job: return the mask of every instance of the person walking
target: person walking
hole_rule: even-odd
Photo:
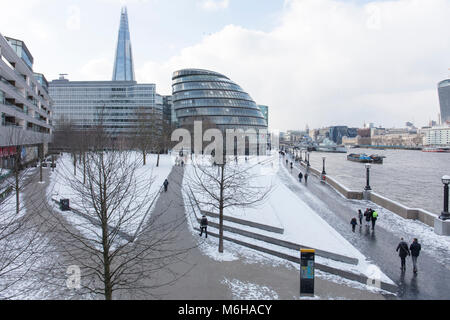
[[[360,226],[362,226],[363,222],[363,214],[360,208],[358,211],[358,215]]]
[[[414,238],[412,243],[410,246],[410,251],[413,264],[413,271],[416,275],[417,271],[417,260],[419,256],[421,249],[421,244],[419,243],[417,238]]]
[[[307,184],[308,178],[309,177],[308,173],[305,173],[304,177],[305,179],[305,184]]]
[[[370,228],[368,227],[370,227],[371,217],[371,212],[369,208],[367,208],[364,214],[366,222],[366,227]]]
[[[165,179],[164,183],[163,184],[165,192],[167,192],[169,183],[168,179]]]
[[[354,216],[354,219],[353,217],[350,223],[352,226],[352,231],[355,232],[356,225],[358,224],[357,221],[357,220]]]
[[[207,231],[208,221],[205,215],[203,215],[200,223],[200,230],[201,228],[200,238],[202,235],[204,230],[206,238],[207,238],[208,234],[207,236]]]
[[[372,230],[374,230],[376,222],[378,218],[378,213],[374,210],[372,210],[371,220],[372,222]]]
[[[290,164],[290,168],[292,172],[293,167],[293,163],[291,161]]]
[[[406,257],[410,255],[410,251],[407,244],[402,237],[401,240],[397,247],[396,251],[399,252],[399,256],[401,260],[401,269],[403,272],[406,271]]]
[[[299,180],[300,184],[302,181],[303,175],[301,171],[298,175]]]

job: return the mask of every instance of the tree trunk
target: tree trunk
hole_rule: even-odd
[[[156,168],[157,167],[159,167],[160,159],[160,151],[158,151],[157,162]]]
[[[147,152],[143,151],[143,164],[145,167],[146,163],[146,153]]]
[[[16,163],[15,168],[15,183],[16,201],[16,214],[18,215],[20,211],[20,193],[19,176],[18,166]]]
[[[73,158],[74,172],[74,176],[76,176],[76,170],[77,162],[77,158],[76,154],[73,154]]]
[[[86,155],[87,154],[83,153],[83,184],[86,184]]]
[[[40,182],[43,182],[43,163],[41,158],[40,163]]]
[[[220,193],[219,212],[219,253],[223,253],[224,251],[223,238],[223,213],[224,199],[223,201],[224,193],[224,164],[222,164],[221,167],[222,168],[221,173]]]

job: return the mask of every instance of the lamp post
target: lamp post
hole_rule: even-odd
[[[450,220],[449,205],[449,192],[450,176],[447,175],[442,177],[442,182],[444,185],[444,210],[441,214],[439,218],[440,219],[445,221],[446,220]]]
[[[372,190],[370,186],[370,169],[371,165],[369,164],[367,164],[365,165],[366,169],[366,184],[365,191],[370,191]]]
[[[326,175],[325,166],[326,157],[322,157],[323,161],[323,168],[322,175]]]

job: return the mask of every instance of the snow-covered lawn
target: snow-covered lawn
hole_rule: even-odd
[[[145,185],[145,190],[138,189],[143,193],[134,194],[136,206],[138,206],[145,202],[140,209],[132,217],[128,217],[126,223],[121,224],[122,231],[130,235],[134,234],[143,221],[146,221],[150,217],[160,193],[164,181],[169,175],[174,164],[172,157],[168,155],[160,155],[159,167],[156,167],[157,159],[157,155],[147,155],[147,162],[146,166],[138,165],[135,175],[137,185]],[[83,213],[92,213],[94,209],[87,207],[80,197],[79,193],[75,192],[67,181],[73,178],[73,164],[70,154],[65,154],[57,161],[57,166],[55,171],[51,173],[49,185],[47,189],[47,194],[48,200],[54,199],[58,201],[61,199],[69,199],[71,208],[78,210]],[[100,231],[98,227],[94,226],[87,220],[69,211],[60,213],[65,217],[85,235],[97,240]],[[138,163],[142,163],[142,154],[133,151],[127,159],[131,165]],[[77,174],[77,179],[83,180],[83,171],[78,167]],[[92,218],[96,216],[91,214]]]
[[[393,284],[393,282],[375,266],[349,242],[343,237],[288,188],[283,184],[276,171],[280,170],[278,154],[274,154],[271,158],[267,157],[252,157],[248,163],[239,158],[239,166],[248,167],[254,177],[254,184],[261,186],[273,185],[273,189],[268,198],[263,204],[255,208],[225,210],[225,215],[232,216],[242,219],[285,229],[283,235],[272,233],[271,237],[276,238],[309,247],[349,257],[358,259],[359,263],[355,266],[324,259],[321,263],[330,265],[336,268],[344,269],[368,276],[376,276],[385,282]],[[295,256],[299,254],[293,250],[285,249],[259,241],[253,240],[255,244],[274,250],[282,251]],[[186,169],[183,190],[187,194],[189,177],[192,173],[193,168],[188,164]],[[239,240],[243,236],[227,234]],[[250,227],[240,226],[241,229],[249,231]],[[201,193],[194,196],[201,198]],[[207,211],[208,208],[201,208]],[[261,231],[262,234],[268,233]]]

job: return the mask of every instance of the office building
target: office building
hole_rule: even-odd
[[[438,85],[438,93],[439,97],[440,105],[441,124],[445,125],[443,124],[449,123],[450,125],[450,79],[446,79],[448,80],[441,81]]]
[[[11,168],[15,164],[15,159],[19,158],[22,165],[33,161],[47,153],[49,143],[52,139],[52,101],[47,90],[47,82],[44,75],[33,72],[34,59],[24,42],[13,38],[3,37],[0,33],[0,111],[1,115],[0,132],[0,166],[4,168]]]
[[[128,15],[125,6],[121,13],[121,19],[113,73],[113,81],[70,81],[62,76],[57,80],[53,80],[49,85],[50,94],[54,101],[54,117],[56,125],[65,122],[70,122],[76,130],[88,130],[94,128],[100,124],[111,137],[116,138],[121,135],[125,137],[135,135],[141,125],[139,121],[143,119],[140,115],[145,114],[151,120],[163,121],[163,97],[157,94],[155,84],[138,84],[134,79],[134,70],[128,22]]]

